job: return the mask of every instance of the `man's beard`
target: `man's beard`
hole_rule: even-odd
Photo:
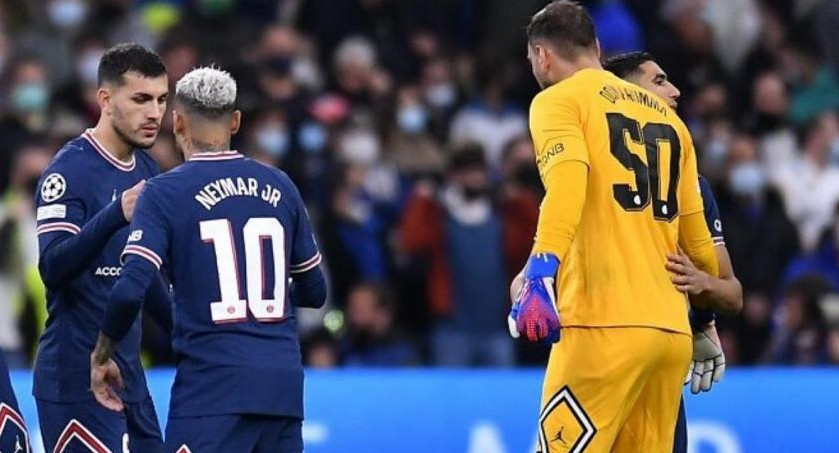
[[[133,148],[147,149],[151,147],[156,139],[152,140],[152,142],[148,144],[142,143],[134,139],[120,127],[117,123],[113,123],[113,129],[123,142],[127,143]]]

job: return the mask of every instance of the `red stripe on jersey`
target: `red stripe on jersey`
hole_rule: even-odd
[[[314,268],[321,262],[322,258],[319,252],[317,254],[308,260],[300,264],[289,266],[289,273],[302,273]]]
[[[92,133],[92,129],[88,129],[83,134],[83,136],[103,158],[114,166],[123,171],[131,171],[135,168],[136,162],[135,156],[132,153],[131,162],[129,163],[124,162],[115,157],[102,146]]]
[[[52,453],[63,453],[71,441],[75,438],[90,449],[93,453],[112,453],[102,442],[77,420],[73,419],[68,424],[60,436]]]
[[[10,422],[18,427],[24,433],[25,448],[24,452],[29,453],[29,442],[28,433],[22,416],[10,406],[5,403],[0,403],[0,437],[3,434],[6,427],[7,422]]]
[[[243,158],[244,156],[235,150],[226,150],[228,151],[212,152],[206,152],[196,153],[192,155],[189,159],[189,161],[216,161],[229,160]]]
[[[40,235],[40,234],[49,232],[58,231],[64,231],[76,234],[80,233],[80,229],[77,225],[67,222],[55,222],[51,223],[43,224],[36,228],[36,234]]]
[[[135,245],[129,245],[125,247],[122,255],[129,254],[133,254],[138,255],[148,260],[154,264],[159,270],[162,265],[162,259],[153,251],[147,248],[141,246]]]

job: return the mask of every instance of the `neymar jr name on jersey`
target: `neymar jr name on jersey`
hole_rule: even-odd
[[[260,183],[256,178],[228,177],[215,180],[207,184],[195,194],[194,199],[200,203],[203,207],[209,211],[219,202],[229,197],[238,196],[247,196],[258,197],[276,208],[281,196],[280,191],[269,184],[262,184],[263,189],[259,192]]]

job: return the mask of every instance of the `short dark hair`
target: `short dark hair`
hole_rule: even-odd
[[[162,59],[153,51],[141,45],[134,43],[122,43],[109,48],[100,59],[98,71],[98,81],[99,87],[108,82],[119,86],[124,83],[124,75],[129,72],[136,73],[145,78],[155,78],[166,74],[166,69]]]
[[[640,66],[644,63],[650,61],[655,61],[654,57],[649,52],[637,51],[617,55],[607,59],[604,65],[604,69],[623,79],[641,72]]]
[[[467,142],[459,145],[454,149],[448,163],[448,170],[452,172],[456,172],[476,168],[487,168],[488,165],[483,147],[479,144],[475,142]]]
[[[550,3],[532,17],[526,31],[528,43],[532,44],[538,40],[543,40],[549,43],[562,57],[573,58],[580,54],[580,50],[595,48],[597,40],[594,23],[587,11],[579,3],[569,0],[558,0]]]

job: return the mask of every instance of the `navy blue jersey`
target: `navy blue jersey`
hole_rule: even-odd
[[[705,220],[715,246],[725,244],[722,225],[717,204],[709,183],[704,177],[699,176],[699,183],[700,191],[703,202]],[[715,319],[715,312],[711,309],[698,309],[692,308],[689,316],[691,324],[695,329],[700,327]]]
[[[724,240],[722,223],[720,219],[719,209],[710,185],[708,181],[703,177],[699,175],[699,183],[700,191],[703,202],[705,220],[712,237],[714,245],[724,245]]]
[[[102,320],[110,291],[120,271],[120,255],[128,235],[128,225],[123,216],[120,201],[122,192],[144,179],[150,178],[158,173],[157,165],[149,155],[142,151],[135,151],[131,163],[121,162],[107,151],[87,130],[82,136],[67,142],[42,175],[36,196],[41,275],[47,287],[47,302],[48,316],[45,330],[41,336],[34,372],[34,395],[43,400],[57,402],[74,402],[90,398],[90,358]],[[123,397],[127,402],[143,401],[147,393],[144,375],[139,359],[140,321],[138,316],[125,340],[121,343],[114,357],[122,372],[127,387]],[[53,251],[65,249],[67,244],[75,244],[71,254],[56,255]]]
[[[302,417],[303,373],[294,311],[288,302],[289,276],[316,268],[321,259],[301,197],[291,180],[282,172],[245,158],[235,150],[216,153],[198,153],[178,168],[149,181],[138,202],[124,254],[126,280],[144,266],[148,273],[165,262],[174,288],[173,345],[178,361],[170,408],[170,417],[203,416],[243,413]]]

